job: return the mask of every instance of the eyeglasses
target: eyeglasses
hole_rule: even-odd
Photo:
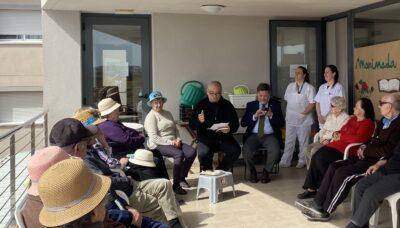
[[[221,93],[208,92],[209,95],[214,96],[220,96],[223,94]]]
[[[384,104],[388,104],[392,105],[392,103],[390,102],[379,101],[379,106],[383,106]]]
[[[338,107],[336,106],[332,104],[331,103],[331,108],[333,108]]]

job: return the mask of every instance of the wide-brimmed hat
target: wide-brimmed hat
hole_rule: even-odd
[[[106,98],[102,100],[98,103],[98,110],[100,111],[101,115],[101,116],[105,116],[111,113],[117,109],[122,105],[118,103],[111,98]]]
[[[43,173],[49,168],[53,165],[57,163],[66,159],[70,158],[69,154],[59,147],[55,146],[52,146],[36,151],[34,155],[30,159],[28,163],[27,168],[31,182],[31,185],[28,190],[28,194],[35,195],[39,194],[38,190],[38,186],[39,180]]]
[[[78,143],[84,139],[92,137],[97,131],[97,127],[93,126],[89,126],[85,127],[81,122],[73,118],[66,118],[59,121],[55,124],[51,130],[49,138],[51,144],[61,147],[69,146]]]
[[[149,94],[147,105],[151,107],[151,102],[156,99],[162,99],[164,103],[167,101],[167,98],[163,97],[161,92],[159,91],[152,91],[154,92],[150,93],[150,96]]]
[[[40,197],[44,205],[40,213],[39,218],[40,223],[47,227],[53,227],[63,225],[78,219],[95,209],[102,201],[105,197],[111,185],[111,179],[105,176],[94,174],[88,169],[82,159],[77,158],[75,159],[69,159],[59,162],[48,169],[41,177],[39,183],[39,191]]]
[[[78,110],[73,116],[73,118],[79,120],[84,126],[97,125],[107,120],[103,118],[102,119],[100,113],[97,109],[89,108],[85,108]]]
[[[144,149],[139,149],[137,150],[136,150],[133,156],[129,161],[134,164],[147,167],[155,167],[154,159],[153,154],[152,152]]]

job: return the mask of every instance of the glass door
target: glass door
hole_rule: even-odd
[[[150,16],[132,16],[89,14],[84,14],[83,17],[83,78],[82,82],[83,90],[83,105],[88,106],[96,106],[98,101],[102,98],[107,97],[111,97],[121,103],[123,115],[132,116],[130,115],[140,116],[143,105],[140,95],[146,95],[150,89],[151,76],[150,75]]]
[[[283,99],[286,88],[289,83],[294,81],[294,70],[300,65],[306,67],[310,74],[310,81],[312,85],[318,89],[318,87],[323,80],[323,67],[324,61],[322,53],[322,45],[321,22],[283,21],[270,21],[270,41],[271,75],[272,95],[278,98]],[[282,106],[286,106],[284,102]]]

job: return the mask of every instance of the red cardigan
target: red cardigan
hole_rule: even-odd
[[[336,149],[342,153],[344,153],[345,149],[349,144],[354,143],[364,143],[369,141],[375,129],[375,123],[369,119],[365,119],[361,121],[357,121],[357,118],[354,116],[349,119],[349,121],[340,129],[340,140],[332,142],[326,146]],[[358,148],[359,147],[352,147],[349,152],[349,156],[355,156]]]

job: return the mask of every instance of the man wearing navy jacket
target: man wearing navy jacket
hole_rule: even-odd
[[[257,88],[257,100],[247,103],[245,114],[241,121],[241,126],[247,127],[246,132],[243,138],[244,146],[243,157],[247,166],[250,170],[250,181],[254,183],[258,182],[257,173],[254,164],[254,155],[261,146],[267,150],[267,157],[265,166],[263,170],[261,181],[263,183],[267,183],[271,181],[269,175],[275,163],[279,158],[280,150],[280,145],[282,145],[281,129],[284,125],[284,118],[282,112],[281,106],[279,101],[270,98],[270,86],[265,83],[260,83]]]

